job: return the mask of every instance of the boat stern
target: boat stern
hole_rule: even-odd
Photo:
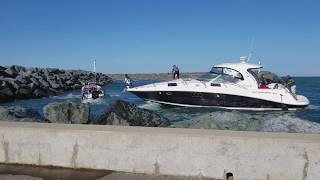
[[[297,95],[297,101],[299,104],[299,105],[307,107],[309,104],[310,106],[310,102],[308,98],[302,95]]]

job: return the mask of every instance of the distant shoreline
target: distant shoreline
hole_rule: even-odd
[[[172,80],[172,74],[170,73],[126,73],[127,74],[133,79],[136,80],[148,80],[165,81]],[[184,73],[180,73],[180,78],[185,78],[183,79],[190,78],[197,78],[209,72],[186,72]],[[111,73],[107,73],[105,74],[114,80],[123,80],[124,78],[125,73]],[[293,76],[293,78],[320,78],[320,76]],[[279,76],[282,78],[286,78],[286,76]]]
[[[172,80],[172,74],[168,73],[126,73],[128,74],[130,78],[140,80],[154,80],[161,81]],[[187,73],[182,73],[180,74],[180,78],[197,78],[205,74],[207,72],[185,72]],[[110,77],[114,80],[123,80],[124,78],[124,74],[116,73],[114,74],[105,74]]]

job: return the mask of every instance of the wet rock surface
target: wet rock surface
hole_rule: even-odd
[[[116,125],[140,126],[151,127],[166,127],[170,125],[170,124],[169,120],[149,110],[139,108],[135,105],[127,102],[126,101],[118,100],[108,109],[97,118],[93,123],[95,124]]]
[[[271,113],[264,112],[260,112],[259,115],[251,116],[250,113],[239,112],[237,111],[225,112],[217,111],[205,115],[201,115],[190,120],[186,120],[173,123],[170,127],[179,128],[209,129],[228,130],[247,131],[270,132],[277,132],[300,133],[320,133],[320,124],[315,122],[307,121],[294,116],[294,112],[285,112],[279,113],[277,117]]]
[[[76,103],[69,101],[65,101],[67,102],[59,103],[51,103],[47,105],[43,108],[44,119],[49,122],[54,123],[77,124],[83,124],[87,123],[89,118],[90,112],[90,105],[88,104],[80,103]]]
[[[0,120],[3,121],[11,121],[30,122],[41,122],[41,118],[39,113],[35,110],[28,108],[21,107],[17,106],[0,106]]]
[[[70,90],[80,89],[84,84],[90,81],[93,81],[95,76],[93,72],[88,71],[76,70],[64,70],[53,68],[26,68],[22,66],[15,65],[7,67],[0,66],[0,102],[6,102],[11,101],[17,99],[23,99],[36,98],[47,97],[56,95],[60,94],[65,91]],[[112,82],[112,79],[106,75],[101,73],[96,73],[97,83],[100,85],[105,85]]]

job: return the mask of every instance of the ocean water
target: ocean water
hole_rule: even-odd
[[[303,110],[295,111],[271,111],[263,112],[221,110],[222,109],[204,108],[170,107],[144,101],[136,96],[124,90],[124,83],[121,81],[115,81],[115,83],[108,85],[104,87],[106,94],[109,94],[105,98],[91,104],[91,118],[94,118],[104,111],[115,101],[121,99],[135,104],[141,108],[149,109],[169,119],[172,123],[171,127],[194,128],[223,129],[235,130],[254,131],[283,132],[319,133],[320,133],[320,77],[295,77],[297,84],[297,93],[304,95],[310,100],[311,104],[309,107]],[[42,109],[47,103],[69,101],[80,102],[80,90],[66,92],[66,93],[59,96],[39,99],[21,100],[13,102],[0,104],[1,105],[16,105],[35,109],[42,115]],[[151,83],[155,81],[147,81],[135,81],[135,85],[141,85]]]

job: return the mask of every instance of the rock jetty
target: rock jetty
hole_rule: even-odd
[[[16,99],[20,99],[39,98],[52,96],[57,95],[65,91],[70,90],[80,89],[83,85],[85,83],[93,80],[95,76],[93,72],[80,70],[64,70],[53,68],[26,68],[22,66],[16,65],[11,66],[7,67],[0,66],[0,102],[6,102],[11,101]],[[100,85],[105,85],[112,82],[112,79],[106,75],[101,73],[96,73],[97,83]]]
[[[170,124],[169,120],[163,117],[152,111],[140,108],[135,105],[125,101],[118,100],[109,107],[95,119],[90,119],[90,104],[70,101],[51,103],[43,107],[43,117],[35,110],[28,108],[16,106],[0,106],[0,121],[15,121],[38,122],[60,123],[69,124],[88,124],[111,125],[134,126],[157,127],[168,127]]]
[[[133,126],[155,127],[166,127],[170,125],[170,124],[169,120],[149,110],[139,108],[135,105],[121,100],[118,100],[109,108],[96,119],[93,123],[98,124],[114,125]]]

